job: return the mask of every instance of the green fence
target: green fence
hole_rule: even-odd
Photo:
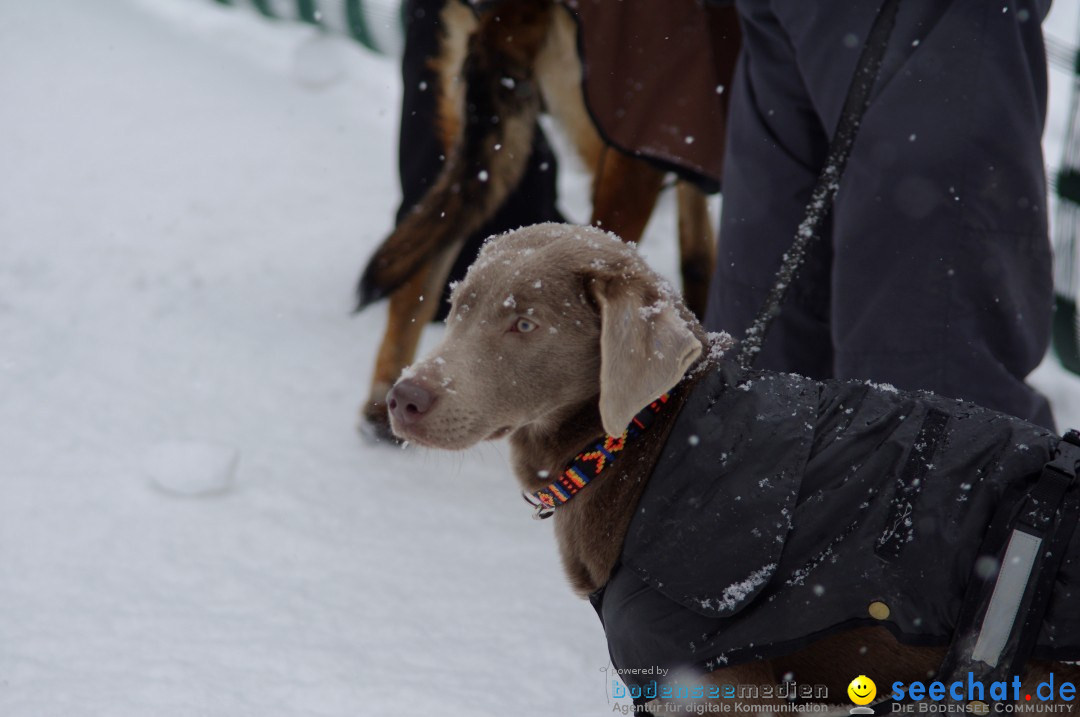
[[[404,6],[401,0],[215,0],[220,4],[234,6],[249,6],[268,18],[304,22],[321,28],[327,31],[350,36],[366,47],[381,54],[399,55],[403,45],[403,14]]]
[[[1051,68],[1071,73],[1072,85],[1069,103],[1067,133],[1059,168],[1051,179],[1051,184],[1057,200],[1053,224],[1053,240],[1055,259],[1055,310],[1053,322],[1053,347],[1063,366],[1072,372],[1080,374],[1080,331],[1078,327],[1077,299],[1080,292],[1080,254],[1077,250],[1078,235],[1080,231],[1080,111],[1080,51],[1047,38],[1047,55]]]

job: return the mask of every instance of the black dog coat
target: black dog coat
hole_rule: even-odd
[[[749,372],[724,364],[698,382],[678,417],[629,528],[620,563],[607,585],[591,597],[605,627],[612,663],[635,685],[632,670],[653,668],[706,670],[789,653],[833,631],[883,622],[902,643],[946,646],[953,632],[982,539],[1005,488],[1034,483],[1057,445],[1058,437],[1035,425],[964,402],[869,383],[809,380],[795,375]],[[1077,529],[1060,572],[1033,656],[1061,660],[1080,660],[1080,533]],[[867,606],[878,601],[889,608],[886,620],[871,618]]]

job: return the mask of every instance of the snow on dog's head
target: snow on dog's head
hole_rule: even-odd
[[[393,431],[403,439],[429,446],[455,450],[529,428],[548,430],[591,406],[598,410],[606,432],[620,434],[637,410],[674,385],[702,351],[703,333],[672,287],[648,267],[633,248],[611,234],[592,228],[561,224],[539,224],[489,239],[461,283],[453,289],[445,337],[429,356],[407,368],[388,396]]]

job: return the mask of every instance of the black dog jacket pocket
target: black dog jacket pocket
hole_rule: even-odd
[[[813,435],[813,423],[817,413],[819,386],[801,379],[781,374],[763,375],[735,386],[736,373],[726,368],[693,393],[683,408],[632,523],[624,545],[623,563],[676,603],[710,618],[733,616],[753,600],[775,574],[793,518]],[[745,534],[738,537],[739,549],[747,554],[735,560],[718,540],[730,535],[733,526],[746,526]]]

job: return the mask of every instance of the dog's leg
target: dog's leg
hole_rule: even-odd
[[[587,110],[581,79],[583,70],[577,44],[577,28],[569,13],[564,8],[553,15],[552,29],[547,42],[537,59],[537,74],[548,110],[571,140],[581,160],[593,172],[591,224],[615,233],[626,241],[637,242],[641,237],[661,189],[665,173],[642,160],[628,156],[605,144]]]
[[[405,366],[412,362],[423,329],[434,317],[442,300],[441,292],[454,260],[454,255],[444,252],[425,265],[390,296],[387,325],[377,355],[368,400],[362,405],[360,430],[375,439],[395,441],[390,429],[385,397]]]
[[[710,280],[716,259],[716,241],[708,211],[706,195],[693,183],[678,180],[676,187],[681,272],[684,298],[688,306],[699,319],[703,319],[707,303]]]
[[[613,232],[626,241],[635,242],[639,241],[653,210],[662,186],[665,173],[642,160],[628,156],[612,148],[608,148],[601,154],[594,178],[592,224],[605,230]]]
[[[583,69],[578,49],[578,27],[565,3],[559,3],[553,15],[551,29],[547,41],[536,59],[536,76],[541,88],[547,114],[553,118],[561,131],[570,139],[578,157],[584,166],[595,173],[606,145],[593,121],[586,105],[582,81]]]
[[[437,85],[435,127],[445,154],[449,154],[452,147],[460,141],[464,122],[465,102],[465,84],[463,69],[470,45],[470,39],[477,31],[478,21],[472,10],[464,3],[453,0],[445,0],[440,15],[440,26],[441,34],[438,54],[428,60],[428,66],[437,76]]]

